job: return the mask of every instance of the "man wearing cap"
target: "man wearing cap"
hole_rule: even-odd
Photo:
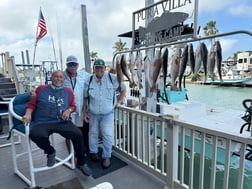
[[[77,105],[76,111],[71,114],[72,120],[75,125],[79,127],[83,134],[85,147],[85,153],[87,154],[89,150],[88,141],[88,133],[89,127],[88,123],[84,122],[83,119],[83,114],[82,110],[83,102],[84,82],[88,79],[90,75],[88,72],[84,71],[78,71],[78,69],[79,65],[78,60],[75,56],[71,55],[66,58],[66,68],[64,72],[64,78],[65,76],[64,85],[67,86],[73,90],[75,97],[76,103],[76,107]],[[69,150],[70,148],[70,140],[66,140],[66,143]]]
[[[89,80],[85,82],[84,91],[84,103],[83,107],[84,119],[85,121],[89,122],[89,142],[90,156],[93,161],[99,161],[98,150],[98,141],[99,133],[101,133],[103,143],[102,158],[103,159],[102,164],[103,168],[108,168],[111,162],[110,161],[112,149],[113,136],[114,128],[114,108],[119,106],[124,97],[123,93],[121,92],[122,95],[119,95],[118,101],[116,98],[116,90],[119,85],[115,74],[110,74],[107,72],[105,72],[106,68],[105,63],[102,59],[96,59],[93,66],[94,73]],[[125,92],[126,88],[125,87],[120,90]]]
[[[52,73],[51,80],[52,84],[41,85],[34,91],[35,95],[31,97],[31,98],[27,105],[25,114],[22,119],[24,124],[30,123],[33,117],[33,127],[30,132],[30,136],[31,140],[35,142],[39,148],[43,149],[45,154],[47,154],[47,166],[51,167],[55,164],[56,160],[56,151],[50,142],[49,137],[52,133],[57,133],[66,138],[70,139],[73,144],[77,159],[77,167],[84,175],[88,176],[92,174],[91,170],[86,163],[84,157],[84,143],[82,139],[83,136],[80,130],[75,127],[70,118],[70,114],[76,109],[76,105],[74,96],[73,92],[70,88],[63,86],[64,80],[64,74],[61,70],[57,70]]]

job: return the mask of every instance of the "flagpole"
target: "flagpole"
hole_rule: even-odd
[[[55,48],[53,36],[51,30],[49,30],[51,34],[51,40],[53,49],[54,57],[56,64],[56,68],[58,69],[57,61]]]
[[[41,11],[41,6],[40,8],[38,18],[37,27],[35,39],[34,47],[33,60],[33,65],[32,65],[34,68],[35,58],[37,44],[37,37],[38,33],[39,23]]]
[[[61,35],[61,26],[59,21],[58,20],[58,15],[56,15],[56,19],[57,29],[58,38],[59,52],[60,66],[61,70],[63,70],[63,65],[62,54],[62,50]]]

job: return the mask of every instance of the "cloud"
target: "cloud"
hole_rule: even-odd
[[[237,3],[237,0],[220,0],[222,1],[218,0],[205,0],[203,1],[199,0],[199,11],[202,12],[217,12],[221,10],[222,11],[224,10],[228,7],[233,5]]]
[[[251,17],[252,17],[252,6],[245,4],[241,3],[243,4],[240,4],[234,7],[232,7],[229,9],[229,13],[236,16]]]
[[[81,20],[81,4],[86,4],[89,44],[89,50],[97,52],[98,56],[108,61],[112,60],[114,48],[112,48],[119,39],[118,35],[132,30],[132,12],[140,9],[145,6],[145,1],[125,0],[108,0],[104,1],[98,0],[55,0],[51,1],[45,0],[1,0],[0,7],[0,23],[1,27],[0,32],[0,52],[9,51],[11,55],[15,56],[16,63],[21,63],[21,51],[28,50],[32,60],[34,49],[34,44],[38,20],[39,8],[41,7],[45,18],[48,29],[48,33],[44,38],[39,41],[36,51],[36,63],[40,63],[43,60],[55,60],[54,53],[55,51],[57,60],[59,61],[60,47],[61,45],[63,64],[66,57],[70,54],[76,55],[80,61],[80,68],[84,66]],[[206,17],[206,20],[210,20],[205,13],[222,13],[223,11],[234,14],[238,16],[251,16],[251,6],[248,0],[242,0],[242,3],[235,0],[207,0],[199,1],[200,17]],[[127,42],[127,48],[131,47],[131,38],[121,38],[123,42]],[[53,49],[52,39],[54,43],[54,51]],[[222,23],[217,20],[218,24]]]
[[[233,55],[234,54],[230,54],[230,51],[234,50],[233,48],[238,42],[238,40],[234,39],[221,39],[220,41],[222,49],[223,60],[226,60],[228,57]]]
[[[83,53],[81,19],[81,3],[86,5],[88,27],[89,43],[90,50],[97,51],[99,56],[105,59],[111,60],[114,49],[112,48],[115,42],[119,39],[116,35],[131,30],[131,14],[137,7],[141,7],[142,2],[138,3],[132,0],[128,1],[117,1],[109,0],[105,2],[95,1],[87,1],[73,0],[75,1],[61,0],[48,1],[42,0],[27,0],[21,1],[11,0],[7,1],[1,0],[0,7],[0,14],[1,18],[6,18],[0,20],[1,29],[0,32],[0,40],[1,44],[0,48],[0,52],[8,51],[16,57],[16,62],[20,63],[21,58],[20,57],[21,51],[29,50],[30,56],[33,54],[34,43],[38,19],[39,8],[41,7],[45,18],[48,30],[48,34],[44,38],[40,40],[37,47],[36,60],[50,59],[54,59],[54,53],[52,50],[52,40],[54,41],[57,57],[59,57],[59,43],[62,47],[63,59],[69,54],[75,54],[79,59],[83,60]],[[14,9],[13,7],[19,7]]]

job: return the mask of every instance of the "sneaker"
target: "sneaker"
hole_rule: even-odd
[[[110,159],[111,158],[107,158],[103,159],[103,160],[102,164],[103,168],[109,168],[111,164]]]
[[[99,159],[100,159],[98,154],[96,153],[90,153],[90,157],[92,161],[99,161]]]
[[[85,164],[81,166],[77,166],[77,167],[84,175],[88,176],[92,175],[92,171],[90,169],[87,164]]]
[[[56,162],[55,155],[56,157],[56,152],[52,153],[54,154],[48,154],[47,157],[47,165],[48,167],[52,167],[55,163]]]

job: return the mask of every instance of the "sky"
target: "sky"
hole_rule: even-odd
[[[45,37],[38,42],[36,49],[35,64],[39,64],[45,60],[55,60],[55,54],[57,62],[60,62],[60,52],[62,52],[63,65],[68,55],[74,55],[79,59],[80,67],[84,67],[84,55],[81,24],[81,5],[85,5],[87,13],[87,22],[89,45],[89,51],[93,51],[98,53],[98,57],[108,61],[112,61],[114,49],[113,46],[119,39],[127,43],[126,47],[131,48],[131,40],[127,38],[119,38],[118,35],[132,30],[132,14],[133,12],[145,7],[145,1],[141,0],[137,1],[133,0],[74,0],[55,0],[51,1],[47,0],[0,0],[0,53],[9,52],[11,56],[14,56],[16,64],[22,64],[21,52],[28,51],[30,60],[32,62],[34,51],[34,45],[38,22],[39,9],[41,7],[46,23],[48,31]],[[199,3],[199,11],[198,24],[202,29],[209,20],[216,20],[216,28],[222,33],[238,30],[247,30],[252,31],[252,0],[201,0]],[[222,46],[223,58],[225,59],[238,51],[245,51],[252,50],[252,36],[244,35],[237,35],[219,38]]]

